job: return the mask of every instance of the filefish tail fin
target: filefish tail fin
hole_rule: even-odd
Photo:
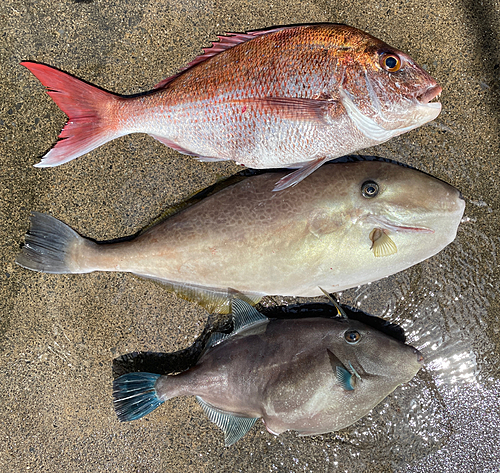
[[[70,269],[67,262],[72,259],[69,255],[71,251],[76,246],[83,245],[92,246],[96,244],[82,237],[76,232],[68,226],[57,219],[49,215],[36,212],[32,212],[30,220],[30,228],[25,237],[25,243],[20,254],[16,258],[16,263],[25,268],[35,271],[58,274],[86,272],[88,271]]]
[[[113,383],[113,402],[115,411],[118,418],[122,422],[135,420],[139,419],[153,411],[164,402],[158,397],[155,385],[161,375],[151,373],[140,372],[136,373],[129,373],[118,378]]]
[[[68,121],[59,135],[59,140],[35,167],[51,167],[60,165],[89,152],[107,142],[124,134],[115,129],[116,125],[109,117],[109,113],[121,98],[116,95],[98,88],[59,70],[43,64],[26,61],[20,63],[33,73],[47,89],[47,93],[68,117]]]

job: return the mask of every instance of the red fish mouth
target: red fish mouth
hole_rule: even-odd
[[[417,100],[422,104],[427,104],[432,100],[439,97],[442,91],[442,87],[438,85],[436,85],[427,89],[416,97]]]

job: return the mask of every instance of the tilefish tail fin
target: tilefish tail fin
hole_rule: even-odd
[[[53,217],[42,213],[32,212],[30,219],[30,228],[25,237],[25,243],[20,254],[16,257],[16,263],[25,268],[35,271],[60,274],[67,273],[78,273],[87,271],[69,267],[68,262],[72,259],[70,253],[75,247],[96,246],[94,243],[82,237],[70,227]]]
[[[115,411],[118,418],[122,422],[135,420],[139,419],[153,411],[165,401],[160,399],[155,388],[155,384],[161,375],[150,373],[139,372],[137,373],[130,373],[117,378],[113,383],[113,402]]]
[[[252,427],[258,418],[250,418],[238,416],[228,412],[218,409],[204,401],[201,397],[197,396],[196,399],[208,417],[210,421],[214,423],[224,432],[225,438],[225,446],[230,446],[243,437]]]
[[[107,142],[128,133],[121,132],[116,117],[120,103],[124,101],[122,97],[103,90],[47,65],[27,61],[20,63],[32,72],[47,89],[47,93],[68,117],[68,121],[59,135],[59,141],[42,159],[35,167],[51,167],[60,165],[89,152]]]

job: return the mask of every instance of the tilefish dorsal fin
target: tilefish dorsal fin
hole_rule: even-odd
[[[225,438],[225,446],[229,446],[233,444],[245,435],[252,427],[258,418],[252,418],[240,417],[230,413],[221,410],[212,406],[204,401],[201,397],[197,396],[196,399],[208,417],[210,421],[214,423],[224,432]]]
[[[262,321],[266,321],[269,319],[258,311],[248,303],[238,298],[233,298],[231,301],[231,311],[233,319],[233,331],[229,334],[217,332],[212,333],[207,344],[207,348],[216,345],[221,341],[231,336],[249,326]]]

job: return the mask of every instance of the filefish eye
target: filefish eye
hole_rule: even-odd
[[[350,330],[345,332],[344,337],[348,344],[355,344],[359,341],[361,337],[360,333],[354,330]]]
[[[401,59],[395,54],[393,54],[385,53],[381,55],[380,60],[380,66],[385,70],[389,72],[397,72],[401,67]]]
[[[366,181],[362,186],[361,190],[363,197],[367,198],[371,198],[375,197],[378,193],[379,191],[379,187],[377,183],[373,181]]]

